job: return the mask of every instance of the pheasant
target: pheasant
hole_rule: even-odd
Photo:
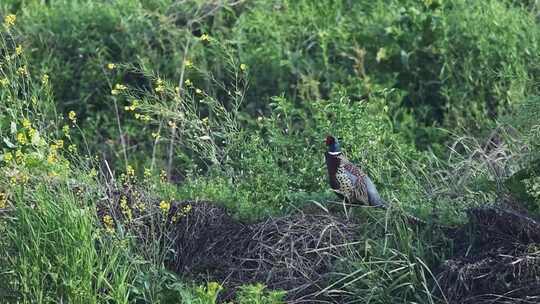
[[[387,204],[382,200],[374,184],[368,176],[363,171],[348,160],[341,151],[338,140],[332,136],[327,136],[326,143],[328,149],[325,154],[326,164],[328,172],[330,186],[337,194],[351,204],[368,204],[372,206],[386,208]]]

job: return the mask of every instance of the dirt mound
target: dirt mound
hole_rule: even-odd
[[[471,209],[468,213],[470,223],[456,234],[460,238],[456,238],[457,252],[455,256],[445,262],[438,276],[438,281],[449,303],[540,303],[540,223],[526,215],[510,210],[492,207]]]

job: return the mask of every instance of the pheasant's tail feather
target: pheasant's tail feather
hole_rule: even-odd
[[[375,186],[369,177],[367,175],[365,176],[364,177],[364,182],[365,182],[368,194],[369,203],[374,206],[384,208],[388,206],[388,205],[380,196]]]

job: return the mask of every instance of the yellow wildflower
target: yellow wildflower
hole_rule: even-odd
[[[192,208],[191,204],[189,204],[185,206],[182,209],[182,213],[185,215],[189,214],[192,209]]]
[[[206,42],[210,42],[210,36],[207,34],[202,34],[200,38],[200,40]]]
[[[192,87],[192,83],[190,79],[186,79],[184,82],[186,86],[190,87],[191,85]]]
[[[68,125],[64,125],[62,128],[62,130],[64,134],[64,135],[66,138],[70,138],[70,130]]]
[[[15,156],[16,161],[18,164],[22,164],[24,161],[24,156],[23,152],[19,149],[17,151],[16,149]]]
[[[113,95],[117,95],[121,93],[120,92],[125,90],[128,88],[124,85],[121,84],[117,84],[113,87],[115,88],[111,90],[111,94]]]
[[[29,127],[28,130],[28,134],[30,138],[31,143],[35,145],[40,145],[40,139],[39,134],[37,130],[31,127]]]
[[[2,192],[0,192],[0,209],[3,209],[7,207],[7,194],[6,194]]]
[[[120,90],[126,90],[127,88],[125,85],[121,84],[116,84],[115,87],[115,89],[122,91]]]
[[[159,77],[156,81],[156,85],[155,90],[156,92],[160,93],[165,91],[165,88],[163,80],[160,78]]]
[[[159,205],[159,208],[164,212],[168,212],[170,208],[170,203],[166,202],[167,201],[162,200]]]
[[[161,170],[160,173],[160,179],[162,182],[166,182],[167,180],[167,174],[165,170]]]
[[[47,74],[43,74],[41,78],[41,81],[43,85],[47,84],[49,80],[49,76]]]
[[[74,144],[70,144],[68,147],[68,151],[69,151],[73,153],[77,151],[77,146]]]
[[[112,70],[114,70],[116,67],[117,66],[113,63],[109,63],[106,65],[107,69]]]
[[[247,69],[247,65],[243,63],[241,64],[240,65],[240,69],[241,71],[245,71]]]
[[[5,87],[9,85],[9,80],[6,78],[2,78],[4,79],[0,79],[0,85],[4,86]]]
[[[20,45],[18,45],[15,50],[16,50],[16,54],[19,55],[21,55],[23,51],[23,47]]]
[[[139,101],[137,100],[133,100],[131,104],[131,105],[125,107],[125,110],[128,111],[134,111],[138,108],[139,104]]]
[[[53,164],[57,162],[57,156],[56,152],[53,152],[53,151],[49,153],[47,157],[47,161],[49,164]]]
[[[160,138],[160,134],[156,132],[152,132],[151,135],[152,137],[156,139],[156,140]]]
[[[198,87],[195,91],[197,94],[202,95],[203,93],[204,92],[200,89]]]
[[[27,139],[26,135],[22,132],[19,132],[17,135],[17,142],[21,144],[21,145],[25,145],[27,143]]]
[[[104,215],[102,219],[107,232],[110,233],[114,233],[114,222],[113,218],[109,215]]]
[[[28,76],[28,71],[26,65],[24,65],[22,66],[17,69],[17,73],[22,76]]]
[[[126,171],[127,171],[127,175],[129,176],[133,176],[135,175],[135,171],[133,167],[130,165],[128,165]]]
[[[188,60],[190,59],[185,59],[184,62],[184,66],[187,68],[191,68],[193,65],[192,61]]]
[[[130,222],[132,219],[132,211],[129,206],[127,201],[127,197],[124,195],[123,195],[120,200],[120,205],[122,213],[127,217]]]
[[[16,15],[12,14],[9,14],[4,17],[4,26],[7,28],[9,28],[15,24],[16,20]]]
[[[55,143],[57,147],[61,149],[61,147],[62,149],[64,145],[64,141],[60,139],[61,140],[55,140]]]
[[[74,125],[75,124],[77,119],[77,117],[76,112],[72,110],[72,112],[71,110],[68,114],[69,121],[70,119]]]
[[[7,152],[3,154],[3,160],[6,162],[10,162],[13,158],[13,156],[11,152]]]
[[[23,127],[28,129],[29,128],[31,127],[31,123],[29,119],[24,118],[22,122]]]
[[[144,168],[144,177],[149,178],[151,175],[151,170],[148,168]]]

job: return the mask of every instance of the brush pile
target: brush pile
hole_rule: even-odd
[[[444,263],[438,277],[439,283],[449,303],[477,303],[540,303],[540,222],[515,211],[491,207],[473,209],[468,212],[469,220],[469,225],[456,235],[469,236],[466,238],[456,239],[457,247],[457,254],[452,258]]]
[[[171,260],[171,268],[177,272],[207,278],[221,282],[231,290],[242,284],[261,282],[271,289],[279,289],[287,291],[287,296],[290,302],[311,299],[321,289],[331,270],[332,265],[338,257],[345,256],[348,245],[354,238],[355,225],[341,220],[328,214],[299,214],[283,217],[269,218],[264,221],[250,224],[243,224],[234,220],[221,208],[207,202],[178,202],[180,209],[188,205],[192,206],[190,213],[172,227],[167,234],[172,239],[175,255]]]
[[[271,217],[261,222],[244,223],[231,217],[224,208],[209,202],[192,201],[172,202],[165,213],[158,202],[141,196],[136,190],[111,192],[113,210],[106,211],[137,235],[142,248],[158,243],[166,247],[169,253],[167,257],[168,268],[177,273],[198,280],[218,281],[226,287],[222,299],[231,299],[239,285],[259,282],[264,284],[270,289],[286,291],[288,303],[301,302],[309,302],[322,298],[318,293],[326,286],[324,282],[329,280],[332,266],[339,258],[347,255],[355,239],[355,233],[359,230],[356,224],[326,213],[314,214],[300,213],[282,217]],[[141,200],[146,201],[145,211],[141,213],[135,210]],[[126,210],[132,210],[137,217],[129,221],[126,217]],[[337,300],[327,298],[331,303]]]

